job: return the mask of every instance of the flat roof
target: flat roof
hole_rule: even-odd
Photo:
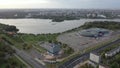
[[[80,34],[83,35],[90,36],[94,36],[99,34],[99,32],[108,33],[109,31],[109,30],[101,28],[89,28],[91,29],[87,29],[80,31]]]
[[[117,47],[113,49],[106,53],[109,54],[119,49],[120,49],[120,45],[119,47]]]
[[[58,44],[45,42],[46,43],[42,43],[44,44],[40,46],[44,48],[49,52],[52,53],[55,53],[59,51],[60,49],[60,45]]]

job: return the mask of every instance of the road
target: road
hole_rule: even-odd
[[[15,47],[11,45],[10,46],[16,51],[16,55],[20,56],[23,60],[29,64],[34,68],[46,68],[46,67],[38,62],[31,56],[26,52],[24,50],[20,50]],[[8,45],[9,45],[7,42],[5,43]]]
[[[28,55],[25,51],[17,49],[18,48],[13,47],[11,48],[15,49],[17,55],[19,56],[28,63],[34,67],[32,68],[45,68],[45,66],[44,66],[35,60],[32,56]]]
[[[89,59],[89,54],[92,52],[98,52],[105,49],[106,48],[113,45],[114,44],[120,43],[120,39],[119,39],[117,40],[116,40],[110,43],[106,44],[106,45],[96,49],[84,54],[77,56],[70,60],[64,63],[63,65],[59,66],[59,68],[75,68],[73,67],[80,63],[85,61],[85,60]]]

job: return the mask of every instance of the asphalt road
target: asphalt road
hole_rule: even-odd
[[[34,68],[46,68],[46,67],[38,62],[31,56],[23,50],[20,50],[13,46],[10,46],[16,51],[16,55],[20,56],[23,60],[29,64]],[[5,43],[9,45],[7,42]]]
[[[85,60],[89,59],[89,54],[92,52],[98,52],[105,49],[106,48],[113,45],[114,44],[120,43],[120,39],[119,39],[117,40],[116,40],[110,43],[106,44],[106,45],[96,49],[84,54],[77,56],[70,60],[64,63],[63,65],[59,66],[59,68],[72,68],[78,64],[85,61]]]
[[[15,50],[17,55],[18,55],[24,60],[28,63],[34,67],[32,68],[45,68],[45,66],[44,66],[38,62],[33,58],[31,57],[33,56],[28,55],[25,51],[21,50],[16,49],[18,48],[13,47]]]

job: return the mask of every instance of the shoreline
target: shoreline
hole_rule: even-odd
[[[41,34],[59,34],[63,33],[70,32],[79,28],[87,22],[102,21],[100,22],[105,21],[114,21],[112,22],[116,21],[115,22],[120,22],[119,19],[120,21],[120,19],[115,18],[117,19],[89,19],[85,18],[87,19],[84,18],[79,20],[88,20],[84,22],[85,23],[79,26],[74,27],[63,31],[55,32],[48,32],[50,33],[44,32],[33,33],[31,32],[26,32],[25,34],[36,34],[34,35]],[[80,21],[78,20],[66,20],[63,22],[65,22],[68,21],[66,22],[73,21]],[[50,20],[51,21],[51,19],[34,19],[37,20]],[[64,23],[62,22],[52,22],[54,23]],[[24,34],[24,31],[22,31],[18,33],[23,33]],[[31,20],[35,18],[31,18],[27,20],[30,20],[31,19]],[[24,18],[26,19],[28,18]],[[8,18],[8,20],[9,20],[9,19]],[[23,18],[23,20],[24,20],[24,19]],[[117,20],[118,20],[119,21],[117,21]],[[83,23],[83,22],[82,21],[82,23]],[[16,26],[16,25],[15,24],[15,26]],[[54,25],[53,24],[53,26],[54,26]],[[50,23],[51,23],[51,22],[50,22]]]

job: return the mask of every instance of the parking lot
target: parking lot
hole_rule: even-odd
[[[94,37],[86,37],[82,36],[77,32],[74,32],[70,33],[66,33],[59,36],[58,36],[57,40],[63,43],[67,44],[71,47],[76,51],[80,50],[79,51],[86,49],[85,48],[96,46],[95,45],[108,40],[112,38],[114,38],[118,36],[119,34],[120,36],[120,33],[118,32],[111,32],[106,36],[95,39]]]

